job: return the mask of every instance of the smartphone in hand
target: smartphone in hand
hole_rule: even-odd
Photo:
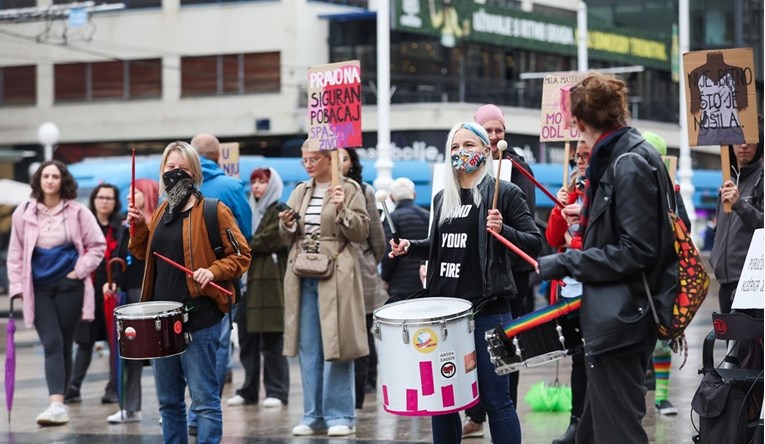
[[[276,208],[279,212],[288,211],[293,211],[295,220],[299,220],[300,219],[300,215],[296,212],[288,205],[285,203],[279,203]]]

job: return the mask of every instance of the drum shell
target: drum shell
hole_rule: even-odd
[[[114,312],[118,339],[120,356],[125,359],[139,360],[166,357],[177,355],[186,351],[190,336],[186,331],[186,320],[187,316],[183,311],[183,304],[174,302],[146,302],[135,304],[130,304],[117,307]]]
[[[375,310],[373,328],[380,367],[379,377],[382,385],[383,407],[389,413],[404,416],[428,416],[446,414],[466,409],[478,403],[478,393],[474,330],[470,317],[472,306],[468,301],[452,298],[426,298],[422,299],[401,301]],[[399,311],[423,314],[425,305],[438,305],[440,313],[436,316],[420,316],[409,319],[394,319],[385,316],[391,307],[400,304]],[[445,314],[444,306],[449,313]]]

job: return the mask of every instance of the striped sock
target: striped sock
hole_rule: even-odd
[[[668,400],[669,386],[669,379],[671,364],[671,351],[667,346],[660,347],[658,344],[653,354],[653,361],[655,376],[655,398],[657,403],[663,400]]]

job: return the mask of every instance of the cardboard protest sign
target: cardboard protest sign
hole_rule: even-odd
[[[348,61],[310,67],[308,71],[308,114],[310,125],[308,137],[309,149],[319,151],[358,147],[362,145],[361,118],[361,75],[360,64],[358,60]]]
[[[240,146],[238,142],[234,142],[230,143],[220,143],[220,151],[219,164],[221,168],[227,176],[239,178],[239,159],[240,155],[239,150]]]
[[[688,133],[690,146],[739,144],[746,143],[756,143],[758,139],[757,104],[753,56],[752,48],[732,49],[687,52],[683,55]]]
[[[731,307],[734,309],[760,309],[765,308],[765,263],[763,243],[764,243],[765,229],[761,228],[754,231],[741,275],[735,293],[735,297]]]
[[[571,87],[585,77],[586,73],[567,73],[546,76],[544,79],[541,109],[541,118],[540,141],[544,142],[553,141],[573,141],[580,139],[580,133],[575,127],[571,125],[570,92]]]

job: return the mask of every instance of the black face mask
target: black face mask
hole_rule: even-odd
[[[168,197],[168,207],[163,217],[164,224],[169,224],[176,218],[180,211],[186,204],[191,195],[197,193],[194,187],[194,183],[189,173],[181,169],[174,169],[163,174],[162,178]]]

